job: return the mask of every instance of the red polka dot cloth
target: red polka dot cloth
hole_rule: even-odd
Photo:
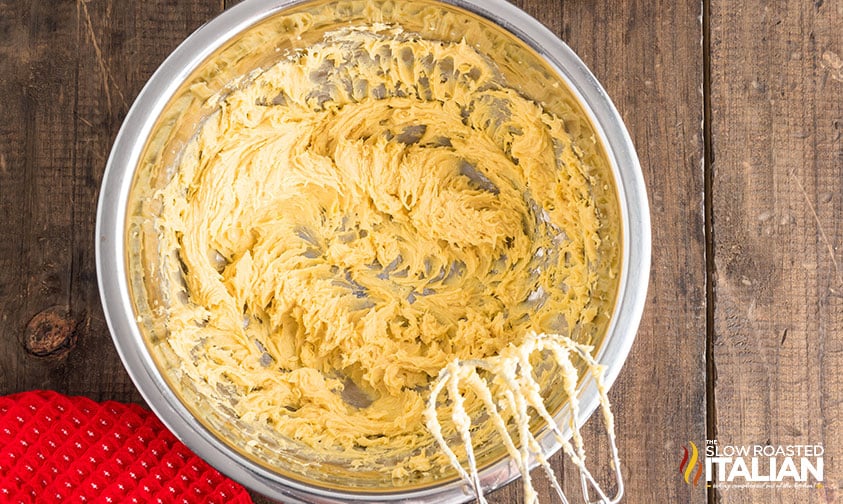
[[[32,391],[0,397],[0,503],[113,503],[244,504],[253,502],[245,489],[206,464],[175,438],[151,412],[137,405],[111,401],[98,403],[86,398],[65,396],[51,391]]]

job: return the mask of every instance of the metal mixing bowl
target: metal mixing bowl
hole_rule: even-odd
[[[605,205],[604,217],[612,222],[604,237],[604,250],[617,275],[603,278],[599,286],[611,299],[593,333],[582,335],[596,345],[596,359],[607,368],[606,384],[613,384],[633,342],[644,306],[650,265],[650,223],[644,183],[631,140],[615,108],[599,83],[574,53],[544,26],[504,0],[312,1],[276,0],[246,0],[200,28],[168,57],[137,97],[114,143],[101,188],[97,220],[97,263],[102,304],[116,346],[128,371],[146,401],[168,427],[197,454],[230,477],[268,496],[285,500],[328,503],[353,501],[458,502],[471,498],[470,491],[451,471],[397,484],[385,476],[322,462],[313,467],[306,455],[284,451],[270,433],[240,423],[225,411],[224,400],[192,383],[179,373],[177,359],[166,352],[166,302],[159,285],[165,281],[154,227],[150,220],[150,194],[162,185],[186,141],[193,135],[200,120],[210,112],[206,99],[253,70],[270,64],[290,49],[306,47],[337,27],[376,21],[394,22],[429,39],[457,41],[463,38],[493,58],[509,84],[551,112],[572,108],[582,116],[582,123],[569,125],[598,140],[589,161],[601,182],[591,189]],[[490,491],[518,477],[518,469],[499,448],[480,453],[482,486]],[[586,377],[580,386],[581,424],[598,408],[598,394],[594,382]],[[537,426],[537,436],[546,455],[559,450],[559,444],[547,428]],[[548,398],[560,424],[565,414],[564,397]]]

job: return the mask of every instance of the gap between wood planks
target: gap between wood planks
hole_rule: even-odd
[[[706,439],[716,439],[717,432],[716,419],[715,386],[717,377],[714,356],[715,289],[714,232],[713,218],[714,214],[712,193],[713,181],[713,166],[714,156],[712,140],[711,73],[711,0],[702,0],[702,47],[703,69],[703,124],[704,220],[706,285],[705,289],[706,315],[705,330],[706,337],[705,352],[706,372]],[[715,488],[707,488],[707,500],[709,504],[719,504],[719,494]]]

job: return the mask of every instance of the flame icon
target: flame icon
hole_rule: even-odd
[[[679,471],[684,477],[684,482],[697,486],[702,473],[702,467],[703,465],[699,459],[699,451],[696,445],[692,441],[688,441],[691,447],[690,453],[687,447],[683,446],[684,454],[679,466]],[[691,481],[691,475],[695,466],[697,469]]]

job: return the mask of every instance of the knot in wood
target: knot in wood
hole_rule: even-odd
[[[27,353],[39,357],[56,357],[63,356],[75,346],[77,338],[76,333],[76,322],[65,308],[60,306],[53,306],[38,313],[28,323],[25,332],[24,345]]]

